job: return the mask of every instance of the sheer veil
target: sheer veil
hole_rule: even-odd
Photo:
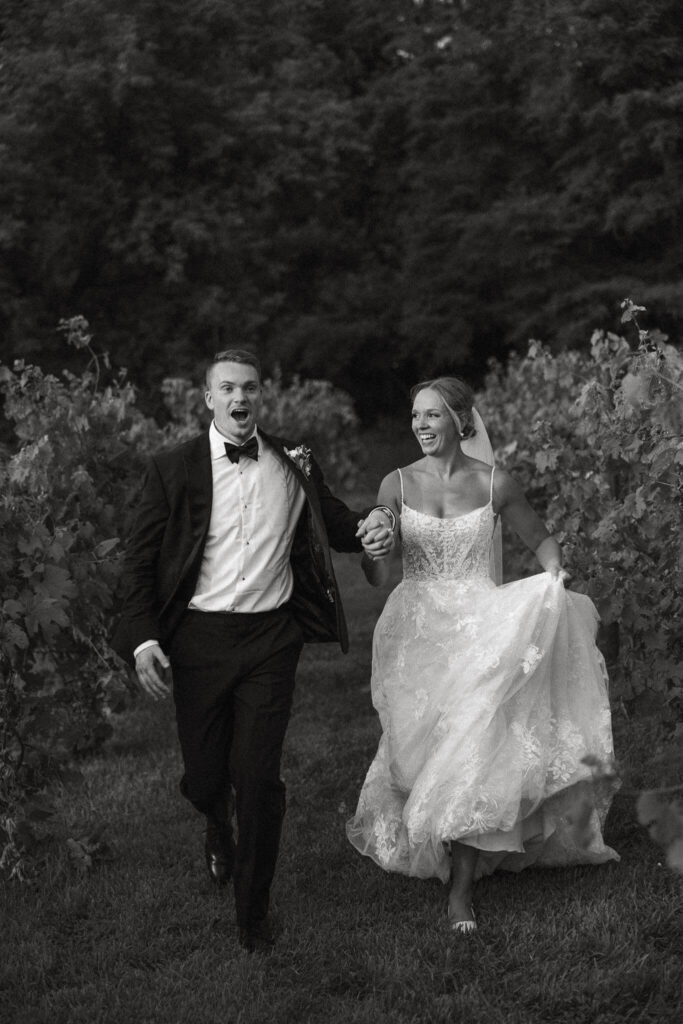
[[[474,436],[461,441],[461,449],[468,456],[479,460],[493,467],[495,463],[494,453],[484,423],[477,409],[473,408],[473,419],[475,430]],[[491,546],[489,571],[492,579],[499,586],[503,581],[502,560],[502,539],[500,518],[497,519]]]

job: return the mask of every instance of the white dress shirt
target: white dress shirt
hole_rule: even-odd
[[[228,459],[225,448],[226,439],[211,422],[209,433],[213,487],[211,514],[197,585],[189,607],[200,611],[250,613],[276,609],[290,598],[293,588],[293,578],[290,556],[295,529],[305,501],[303,488],[296,477],[255,432],[259,448],[258,461],[242,456],[235,464]],[[159,641],[151,639],[136,647],[135,655]]]
[[[235,464],[227,458],[224,438],[212,422],[209,432],[211,451],[213,486],[212,511],[197,586],[189,607],[197,610],[247,613],[271,610],[285,603],[291,597],[293,582],[290,555],[295,529],[306,498],[300,482],[258,435],[259,457],[257,461],[242,456]]]

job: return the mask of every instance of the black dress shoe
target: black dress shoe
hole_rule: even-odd
[[[207,817],[207,823],[205,845],[205,856],[208,873],[213,883],[219,886],[224,886],[231,879],[234,863],[235,847],[230,824],[222,823],[211,817]]]
[[[272,948],[276,940],[272,927],[268,919],[266,918],[260,921],[254,922],[248,926],[239,928],[239,941],[241,946],[248,952],[266,952]]]

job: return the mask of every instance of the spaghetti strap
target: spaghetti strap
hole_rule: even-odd
[[[402,473],[400,468],[397,468],[398,475],[399,475],[401,491],[401,505],[405,504],[404,503],[404,491],[403,478]]]
[[[490,486],[490,494],[489,503],[492,504],[493,498],[493,481],[495,469],[495,465],[491,467]]]

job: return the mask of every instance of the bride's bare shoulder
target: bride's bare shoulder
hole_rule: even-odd
[[[395,469],[385,476],[381,482],[378,493],[378,502],[396,506],[400,504],[401,484],[399,470]]]
[[[497,499],[499,505],[505,504],[519,500],[523,495],[523,491],[520,485],[511,473],[503,469],[496,467],[494,477],[493,486],[494,494]]]
[[[415,477],[424,472],[423,464],[425,460],[421,459],[415,462],[393,470],[383,478],[379,490],[378,499],[385,503],[399,505],[405,484],[409,484]]]
[[[474,473],[480,474],[488,479],[491,474],[492,466],[489,464],[480,460],[468,457],[470,471]]]

